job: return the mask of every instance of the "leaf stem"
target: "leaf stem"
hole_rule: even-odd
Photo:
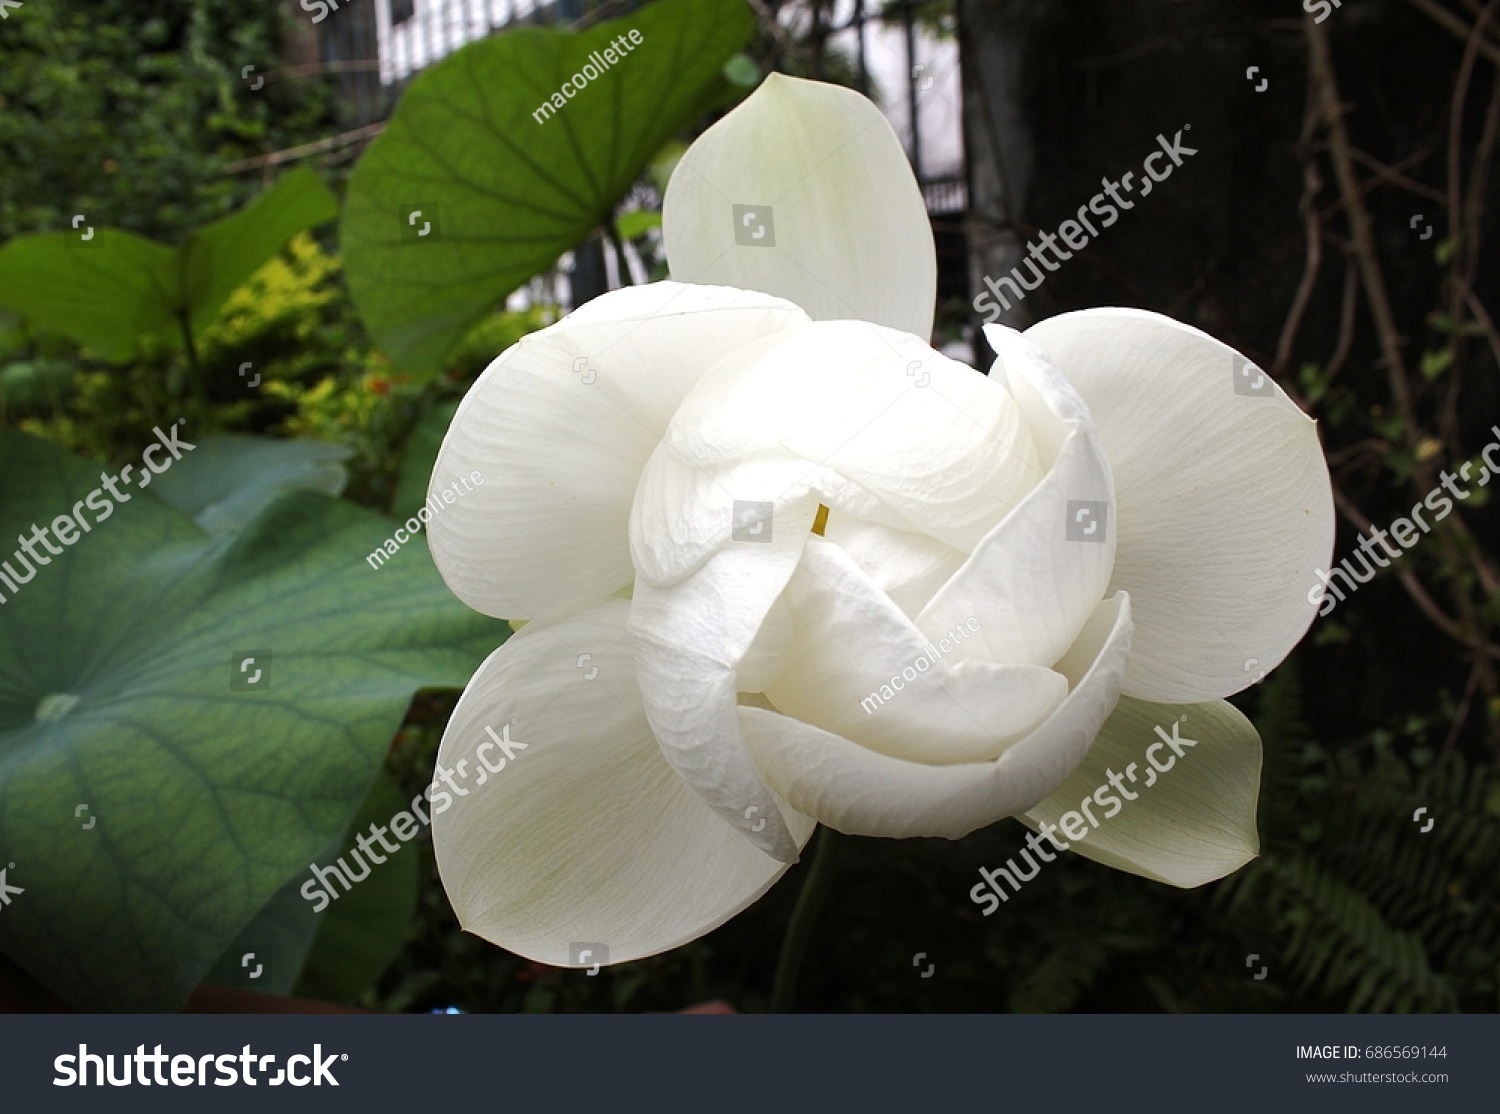
[[[773,986],[770,1009],[774,1013],[792,1013],[796,987],[800,971],[820,910],[826,899],[835,864],[845,837],[827,826],[819,830],[813,861],[799,895],[782,944]]]
[[[183,311],[178,317],[180,327],[190,368],[196,376],[200,373],[200,367],[189,319],[187,312]]]
[[[178,319],[183,339],[192,382],[192,397],[203,407],[207,407],[208,394],[193,335],[188,312],[184,310],[179,314]]]

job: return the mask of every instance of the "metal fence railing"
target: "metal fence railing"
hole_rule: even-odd
[[[466,44],[518,23],[542,25],[572,22],[585,12],[584,0],[373,0],[369,3],[345,4],[318,25],[323,63],[376,63],[370,70],[339,74],[338,97],[355,124],[365,124],[386,116],[408,80],[417,73]]]

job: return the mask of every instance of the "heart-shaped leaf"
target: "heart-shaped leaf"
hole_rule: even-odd
[[[211,539],[185,514],[146,490],[131,489],[121,503],[101,491],[99,467],[30,437],[0,431],[0,539],[33,536],[33,522],[70,541],[55,555],[33,541],[37,562],[0,552],[0,571],[21,583],[0,582],[0,865],[7,872],[7,902],[0,910],[0,950],[79,1008],[115,1010],[175,1009],[261,908],[343,833],[369,789],[416,689],[459,686],[504,636],[506,626],[476,615],[452,598],[422,547],[376,571],[364,561],[389,533],[389,520],[325,495],[302,491],[282,495],[239,533]],[[52,524],[69,513],[87,524],[87,533]]]
[[[282,248],[296,233],[337,216],[337,201],[313,172],[301,168],[287,174],[272,188],[237,213],[194,231],[181,247],[171,248],[125,231],[86,226],[70,231],[19,236],[0,248],[0,303],[25,315],[36,328],[69,337],[114,363],[133,359],[145,337],[167,345],[181,345],[184,323],[195,333],[210,325],[230,294]]]
[[[394,362],[412,375],[432,375],[468,329],[518,287],[604,223],[665,141],[699,117],[728,88],[720,69],[750,37],[755,23],[742,0],[662,0],[627,16],[577,33],[554,29],[521,28],[469,44],[414,79],[385,129],[351,174],[340,233],[351,293],[371,333]]]

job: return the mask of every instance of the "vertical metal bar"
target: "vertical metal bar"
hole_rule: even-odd
[[[918,117],[918,93],[917,80],[914,74],[916,64],[915,45],[915,24],[913,12],[913,0],[903,0],[902,17],[905,36],[907,63],[906,77],[910,118],[911,146],[911,159],[914,173],[920,184],[922,177],[920,131]]]
[[[377,54],[378,49],[378,33],[373,5],[366,5],[360,9],[362,34],[360,48],[354,57],[361,59]],[[361,126],[373,119],[377,110],[374,93],[371,88],[372,73],[364,70],[355,74],[360,101],[359,120]]]
[[[399,41],[399,48],[392,51],[392,76],[394,81],[401,81],[410,68],[412,20],[408,21],[398,27],[394,23],[392,27],[392,44],[394,49]],[[399,29],[399,40],[397,37]]]
[[[870,93],[870,81],[867,60],[865,0],[856,0],[856,8],[855,21],[857,44],[857,58],[861,92]]]
[[[826,37],[823,31],[823,0],[813,0],[812,9],[812,22],[809,37],[814,53],[813,58],[813,76],[820,80],[825,78],[824,53],[826,42]]]

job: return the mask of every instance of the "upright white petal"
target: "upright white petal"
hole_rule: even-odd
[[[1086,407],[1041,352],[1012,330],[990,327],[985,334],[999,355],[991,377],[1005,383],[1015,398],[1046,474],[1025,499],[981,540],[963,566],[933,597],[918,618],[918,626],[930,637],[976,616],[981,626],[974,639],[960,648],[959,657],[992,661],[1026,662],[1051,666],[1071,644],[1104,595],[1111,574],[1117,545],[1115,495],[1110,469]]]
[[[1118,510],[1118,541],[1111,586],[1131,593],[1136,632],[1124,693],[1149,701],[1204,702],[1239,691],[1284,659],[1309,627],[1317,609],[1308,594],[1319,583],[1314,572],[1331,560],[1335,524],[1330,481],[1314,424],[1273,382],[1226,344],[1167,317],[1131,309],[1098,309],[1060,315],[1033,326],[1024,335],[1047,353],[1089,407],[1113,473]]]
[[[936,256],[930,221],[914,175],[899,142],[882,112],[861,94],[833,85],[772,74],[747,100],[697,139],[676,166],[663,201],[663,234],[672,276],[679,281],[721,284],[768,292],[792,300],[817,320],[858,319],[886,325],[929,339],[935,310]]]
[[[432,805],[434,850],[444,886],[463,928],[520,955],[555,966],[577,965],[570,946],[606,946],[611,964],[667,951],[706,933],[758,899],[787,867],[762,853],[716,816],[666,763],[642,712],[625,627],[629,602],[613,602],[553,624],[531,623],[482,664],[454,711],[437,759],[466,793],[456,796],[441,779],[434,784],[454,799],[443,811]],[[794,848],[805,844],[815,825],[773,798],[772,805],[790,826]]]
[[[808,318],[792,304],[761,294],[659,282],[602,295],[547,329],[526,337],[495,360],[465,396],[444,440],[430,482],[428,540],[437,567],[454,593],[478,611],[511,619],[547,619],[594,606],[633,580],[626,526],[639,475],[681,401],[706,369],[727,353],[769,335],[806,326]]]

